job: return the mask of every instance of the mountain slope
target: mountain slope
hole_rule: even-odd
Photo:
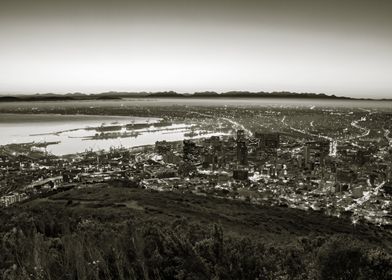
[[[242,202],[169,192],[154,192],[138,189],[94,186],[82,189],[74,189],[34,199],[4,210],[0,216],[2,245],[1,249],[0,272],[16,279],[25,279],[26,273],[44,279],[214,279],[334,279],[349,273],[348,279],[388,279],[392,272],[391,234],[371,226],[359,225],[354,229],[349,221],[324,216],[317,213],[277,207],[261,207]]]

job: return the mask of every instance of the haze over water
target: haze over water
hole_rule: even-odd
[[[96,131],[87,128],[114,125],[124,126],[133,123],[156,123],[160,118],[127,116],[87,115],[30,114],[10,114],[0,113],[0,145],[15,143],[44,142],[60,142],[48,146],[47,151],[57,155],[61,155],[82,152],[89,149],[96,150],[107,150],[112,147],[132,147],[153,144],[157,141],[179,141],[187,138],[184,134],[190,131],[189,125],[181,124],[175,124],[165,127],[160,130],[142,129],[140,135],[125,137],[115,137],[108,139],[85,139],[95,135]],[[156,99],[134,99],[93,101],[41,102],[28,102],[0,103],[0,112],[7,110],[14,111],[30,109],[37,112],[51,108],[61,107],[65,109],[70,108],[110,108],[112,113],[116,107],[126,108],[139,107],[170,106],[235,107],[288,107],[309,108],[326,107],[339,110],[364,108],[372,110],[392,111],[392,102],[388,101],[326,100],[280,99],[172,99],[168,98]],[[204,137],[221,134],[217,133],[210,133],[199,137]],[[125,127],[119,132],[126,132]]]
[[[371,108],[388,109],[392,107],[392,101],[362,100],[332,99],[307,99],[295,98],[291,99],[281,98],[207,98],[196,98],[192,99],[188,98],[128,98],[130,99],[112,100],[91,100],[69,101],[63,101],[19,102],[8,102],[0,103],[0,112],[4,111],[13,111],[13,110],[30,108],[34,111],[35,110],[50,108],[64,108],[65,111],[68,108],[82,108],[86,107],[97,108],[114,107],[118,106],[121,107],[144,106],[150,107],[157,106],[176,106],[180,105],[199,106],[254,106],[260,107],[277,106],[291,107],[304,106],[329,107],[356,108],[364,107]]]

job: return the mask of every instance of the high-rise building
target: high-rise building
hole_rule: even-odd
[[[315,141],[307,142],[307,144],[306,144],[316,155],[316,152],[319,158],[324,158],[329,155],[330,149],[330,141],[328,140],[318,140],[320,141]]]
[[[304,168],[308,169],[310,164],[310,150],[308,146],[306,145],[305,144],[303,153],[304,159]]]
[[[156,141],[155,146],[155,151],[160,154],[164,154],[170,151],[171,150],[171,146],[170,143],[164,140],[165,141]]]
[[[195,143],[190,140],[184,140],[183,143],[183,160],[185,161],[189,161],[194,159],[196,155],[197,150],[196,143]]]
[[[245,141],[245,134],[244,130],[237,130],[237,137],[236,141],[238,142]]]
[[[357,175],[353,171],[349,169],[345,169],[339,168],[336,173],[336,178],[337,182],[347,184],[352,184],[352,182],[356,179]]]
[[[256,132],[255,134],[255,138],[259,139],[259,147],[262,148],[271,149],[275,149],[279,148],[280,138],[280,134],[278,133],[266,133]]]
[[[247,164],[248,150],[245,141],[237,141],[237,162],[242,165],[246,165]]]
[[[242,169],[236,169],[234,170],[233,171],[233,179],[238,180],[247,180],[249,176],[249,174],[248,170]]]

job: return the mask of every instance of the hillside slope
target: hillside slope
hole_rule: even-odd
[[[82,189],[74,189],[25,202],[14,207],[2,210],[0,215],[2,244],[0,250],[5,253],[0,255],[0,271],[5,279],[56,279],[338,279],[387,279],[392,275],[391,234],[372,226],[358,225],[354,228],[350,221],[324,216],[318,213],[285,208],[257,206],[242,202],[167,192],[154,192],[138,189],[96,186]]]

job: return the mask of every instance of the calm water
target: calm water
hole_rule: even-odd
[[[174,124],[163,127],[154,127],[154,123],[158,122],[161,119],[153,118],[129,117],[107,116],[66,116],[45,114],[35,115],[0,114],[0,145],[13,143],[46,142],[60,142],[60,143],[47,146],[47,151],[56,155],[62,155],[83,152],[87,149],[98,150],[107,150],[113,147],[133,147],[153,144],[157,141],[165,140],[168,141],[177,141],[187,138],[184,134],[191,131],[191,126],[183,124]],[[97,131],[89,128],[105,126],[124,126],[127,124],[139,124],[146,123],[150,124],[149,128],[136,129],[132,131],[138,132],[138,136],[121,137],[106,139],[89,139],[87,138],[96,135]],[[132,132],[124,127],[121,130],[112,132]],[[217,135],[219,134],[208,134],[203,136]],[[198,135],[192,138],[203,137]]]
[[[22,102],[0,103],[0,145],[15,143],[44,142],[61,142],[57,144],[48,146],[47,150],[57,155],[61,155],[82,152],[88,149],[98,150],[113,147],[131,147],[154,144],[158,140],[176,141],[184,139],[186,133],[190,131],[190,126],[183,124],[176,124],[166,127],[162,127],[158,130],[152,125],[160,119],[154,118],[127,117],[115,116],[58,115],[48,114],[36,114],[30,115],[4,114],[5,111],[24,111],[34,109],[46,111],[57,108],[113,108],[120,107],[131,108],[135,106],[142,107],[165,106],[200,106],[267,107],[309,107],[313,108],[322,107],[356,109],[369,109],[383,111],[392,111],[392,101],[367,101],[333,100],[285,99],[173,99],[169,98],[159,99],[137,99],[133,99],[94,101],[41,102]],[[85,139],[95,135],[97,131],[85,128],[113,125],[124,125],[132,123],[150,123],[152,127],[139,131],[139,136],[127,137],[120,137],[109,139]],[[206,137],[219,134],[215,133],[196,137]]]

